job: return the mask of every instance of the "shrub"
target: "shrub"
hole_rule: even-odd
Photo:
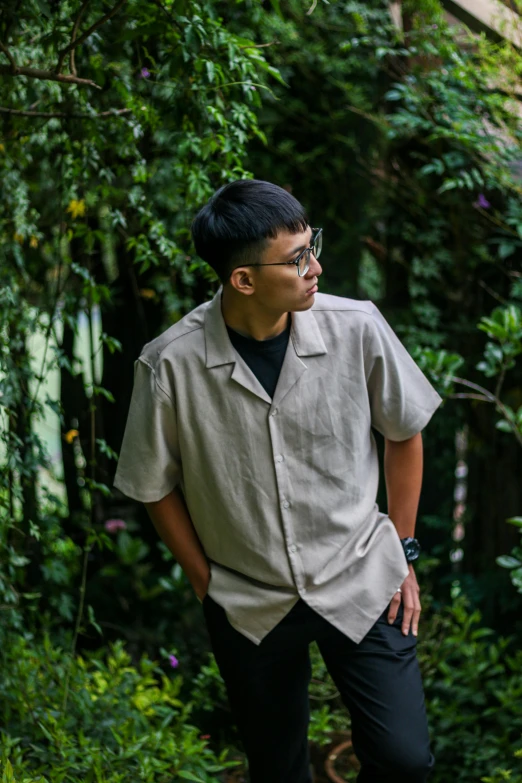
[[[432,783],[474,783],[486,775],[496,775],[499,765],[505,765],[508,758],[512,756],[519,744],[522,731],[522,650],[514,648],[513,639],[495,636],[492,629],[481,627],[481,615],[479,611],[471,611],[467,598],[459,592],[459,585],[455,582],[453,603],[439,612],[428,611],[419,636],[419,660],[423,677],[433,750],[436,760]],[[423,603],[430,603],[428,597]]]
[[[72,657],[46,639],[40,643],[13,636],[11,642],[2,652],[2,678],[0,682],[0,751],[4,781],[51,783],[127,783],[131,780],[164,783],[185,780],[214,783],[223,769],[234,765],[226,750],[217,756],[190,721],[193,704],[179,700],[182,679],[178,673],[167,675],[152,661],[144,656],[134,667],[122,643],[115,643],[104,653]]]
[[[481,779],[482,783],[501,783],[504,781],[508,781],[511,783],[522,783],[522,768],[519,764],[518,773],[517,771],[513,777],[513,770],[500,769],[496,769],[493,776],[484,777]],[[515,751],[514,755],[517,760],[522,758],[522,749]]]

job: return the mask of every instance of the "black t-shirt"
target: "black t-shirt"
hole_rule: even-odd
[[[291,318],[289,314],[287,328],[280,334],[273,338],[259,341],[242,335],[227,326],[227,330],[232,344],[260,382],[270,397],[273,397],[283,362],[289,338],[291,325]]]

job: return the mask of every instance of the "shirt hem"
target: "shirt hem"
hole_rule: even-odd
[[[161,500],[172,492],[180,483],[176,483],[168,489],[152,493],[143,493],[137,492],[135,488],[118,478],[113,481],[113,486],[128,497],[138,502],[147,503],[156,502]]]

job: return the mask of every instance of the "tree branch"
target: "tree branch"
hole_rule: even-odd
[[[120,116],[132,113],[132,109],[127,109],[111,110],[92,115],[88,114],[51,112],[43,112],[23,110],[12,109],[5,107],[0,107],[0,113],[17,116],[47,118],[64,118],[87,119],[95,119],[104,118],[112,116]]]
[[[500,403],[497,399],[493,394],[483,387],[468,380],[459,377],[451,376],[448,379],[454,382],[459,383],[477,391],[485,397],[492,403]]]
[[[183,33],[183,28],[180,24],[172,15],[169,10],[164,7],[160,0],[153,0],[154,4],[161,9],[174,25]]]
[[[468,380],[453,376],[450,376],[449,379],[454,382],[462,384],[479,392],[483,395],[480,399],[494,403],[504,418],[508,423],[520,446],[522,446],[522,434],[516,425],[509,416],[506,407],[497,396],[494,395],[486,389]],[[478,398],[478,396],[468,394],[463,396]]]
[[[275,44],[279,44],[281,42],[277,40],[274,40],[274,41],[266,43],[260,44],[249,44],[240,46],[239,49],[254,48],[263,48],[271,46]]]
[[[12,67],[12,71],[14,74],[17,70],[17,65],[15,60],[13,56],[5,45],[0,41],[0,49],[6,56],[10,62]]]
[[[487,398],[481,395],[470,393],[457,393],[453,394],[448,394],[447,397],[453,399],[474,399],[490,403],[492,401]]]
[[[96,22],[78,38],[73,39],[60,53],[58,63],[56,69],[56,73],[60,75],[66,55],[82,43],[97,29],[104,24],[117,13],[127,0],[118,0],[115,6],[106,14]]]
[[[77,84],[83,86],[90,86],[101,90],[101,87],[91,80],[81,78],[71,75],[65,75],[57,72],[21,66],[16,66],[16,71],[14,72],[11,66],[0,65],[0,74],[8,75],[12,76],[21,75],[36,79],[56,81],[66,84]]]
[[[73,43],[76,39],[77,32],[85,11],[87,7],[91,0],[84,0],[74,24],[71,36],[71,43]],[[75,63],[75,51],[73,48],[70,53],[70,70],[72,75],[77,76],[76,68]]]

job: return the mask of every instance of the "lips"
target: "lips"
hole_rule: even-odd
[[[318,292],[318,285],[316,284],[310,289],[306,292],[308,295],[312,295]]]

